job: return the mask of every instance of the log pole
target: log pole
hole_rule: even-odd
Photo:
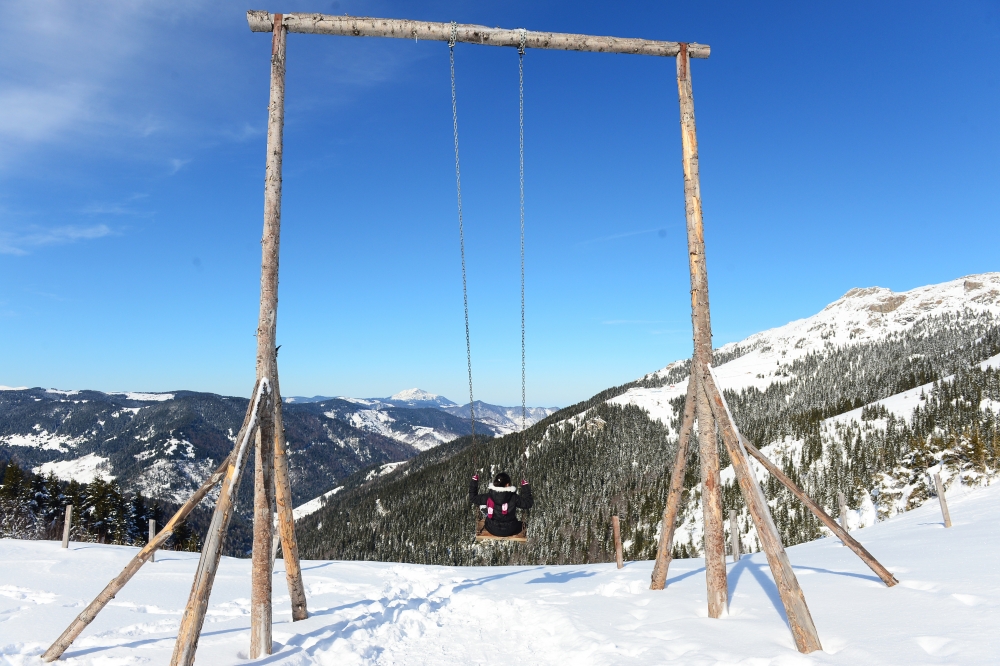
[[[944,486],[939,473],[934,473],[934,479],[937,493],[943,518],[945,528],[950,528],[952,524],[946,500]]]
[[[741,558],[741,541],[738,527],[737,514],[736,510],[729,510],[730,531],[732,548],[733,562],[738,562]]]
[[[282,23],[282,14],[272,16],[272,49],[265,173],[259,320],[257,332],[256,372],[259,380],[266,380],[275,386],[277,377],[276,344],[282,179],[283,134],[286,43],[287,32]],[[266,421],[262,419],[256,447],[251,596],[251,642],[249,655],[252,660],[272,653],[271,625],[272,621],[272,573],[270,556],[273,525],[272,503],[274,498],[275,417],[279,409],[280,395],[275,395],[272,411]]]
[[[73,508],[72,503],[65,506],[64,517],[64,527],[61,548],[68,549],[71,528]]]
[[[838,491],[838,502],[840,514],[840,523],[841,527],[845,532],[849,531],[848,526],[848,520],[847,507],[844,493],[842,491]]]
[[[148,520],[148,543],[152,543],[156,535],[156,520],[152,518]],[[149,562],[155,562],[155,549],[150,555]]]
[[[803,654],[822,649],[819,637],[803,594],[781,541],[762,490],[752,471],[747,451],[727,405],[712,376],[710,366],[703,365],[695,368],[702,380],[702,385],[708,396],[716,419],[719,425],[740,486],[766,556],[777,588],[784,607],[797,649]]]
[[[686,463],[695,415],[695,383],[693,374],[689,377],[688,388],[679,436],[678,447],[671,475],[667,500],[663,515],[656,559],[651,577],[650,590],[664,590],[672,555],[673,542],[677,515],[683,495]]]
[[[762,466],[794,495],[829,529],[882,579],[888,587],[896,585],[898,581],[893,574],[877,561],[865,548],[837,523],[837,521],[803,491],[778,467],[765,456],[750,442],[745,438],[740,438],[748,453],[760,462]]]
[[[58,659],[80,634],[96,617],[99,613],[129,581],[147,560],[151,561],[155,552],[173,533],[176,526],[183,521],[206,496],[211,489],[224,477],[229,465],[229,457],[203,483],[179,509],[158,534],[152,534],[148,543],[136,554],[119,575],[110,581],[104,589],[76,618],[42,656],[42,661],[49,662]],[[150,526],[155,525],[154,521],[150,519]]]
[[[692,370],[696,387],[695,404],[698,432],[705,542],[706,581],[709,617],[719,618],[726,609],[728,592],[725,558],[725,548],[716,429],[712,411],[704,389],[700,387],[701,375],[694,370],[700,366],[709,366],[712,361],[712,339],[702,211],[700,192],[699,161],[690,66],[690,55],[686,44],[681,44],[676,59],[682,145],[682,157],[689,260],[694,351]]]
[[[270,14],[265,11],[251,10],[247,12],[248,24],[252,32],[271,32],[278,23],[288,32],[345,36],[379,37],[448,42],[452,37],[453,23],[302,13]],[[469,24],[454,24],[456,42],[495,46],[520,47],[530,48],[632,54],[668,57],[675,57],[680,51],[680,43],[664,41],[494,28]],[[692,43],[689,47],[690,56],[696,58],[709,58],[710,46]]]
[[[207,610],[210,595],[221,557],[226,533],[233,511],[245,464],[250,452],[260,421],[273,416],[270,386],[266,380],[257,380],[245,420],[228,461],[224,479],[202,550],[189,598],[181,622],[171,661],[171,666],[191,666],[194,662],[198,642]]]
[[[289,592],[293,622],[309,618],[306,599],[302,578],[293,512],[293,502],[290,485],[287,451],[287,443],[284,435],[281,396],[278,386],[278,374],[276,369],[274,376],[275,394],[274,478],[276,507],[278,516],[278,532],[285,569],[286,582]],[[272,569],[277,550],[272,546]]]
[[[616,556],[616,564],[618,569],[622,569],[624,565],[623,558],[622,545],[620,533],[620,525],[619,516],[615,515],[612,518],[612,525]]]
[[[272,589],[273,571],[271,554],[272,550],[274,516],[273,512],[274,490],[274,426],[273,413],[262,419],[257,433],[255,451],[255,482],[252,556],[251,561],[251,631],[250,660],[272,654]]]

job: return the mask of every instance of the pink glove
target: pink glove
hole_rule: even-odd
[[[477,481],[479,480],[479,476],[480,475],[476,474],[471,478],[475,481]]]
[[[528,481],[522,479],[521,484],[523,486],[524,486],[528,485]]]

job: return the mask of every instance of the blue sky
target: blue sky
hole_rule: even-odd
[[[247,29],[244,3],[62,2],[0,2],[0,14],[19,17],[0,42],[0,384],[109,390],[200,390],[245,396],[253,384],[270,37]],[[408,18],[709,43],[713,56],[693,64],[715,345],[813,314],[852,287],[878,285],[901,290],[998,268],[1000,193],[1000,6],[996,2],[770,3],[301,2],[291,0],[258,8]],[[283,394],[381,396],[415,385],[464,403],[466,386],[447,54],[444,43],[289,35],[279,338]],[[568,405],[690,354],[691,342],[675,68],[671,59],[529,50],[525,57],[528,403]],[[461,45],[456,50],[474,376],[479,400],[516,405],[520,396],[517,170],[517,58],[515,50]]]

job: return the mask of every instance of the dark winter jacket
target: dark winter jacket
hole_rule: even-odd
[[[470,502],[476,506],[485,507],[485,530],[496,536],[511,536],[519,533],[522,529],[522,523],[517,519],[515,509],[529,509],[533,507],[533,502],[530,485],[522,485],[519,493],[517,487],[511,486],[501,488],[490,484],[485,494],[479,494],[479,480],[472,480],[470,487]]]

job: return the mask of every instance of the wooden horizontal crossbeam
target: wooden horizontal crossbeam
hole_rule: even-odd
[[[246,13],[249,26],[253,32],[273,32],[274,16],[280,16],[281,23],[289,33],[323,34],[346,36],[381,37],[450,42],[454,36],[454,41],[458,42],[497,46],[518,47],[522,45],[526,48],[631,54],[674,57],[680,53],[682,43],[653,40],[494,28],[471,24],[457,24],[408,20],[301,13],[275,15],[261,10],[251,10]],[[709,58],[710,46],[691,42],[687,47],[690,58]]]

